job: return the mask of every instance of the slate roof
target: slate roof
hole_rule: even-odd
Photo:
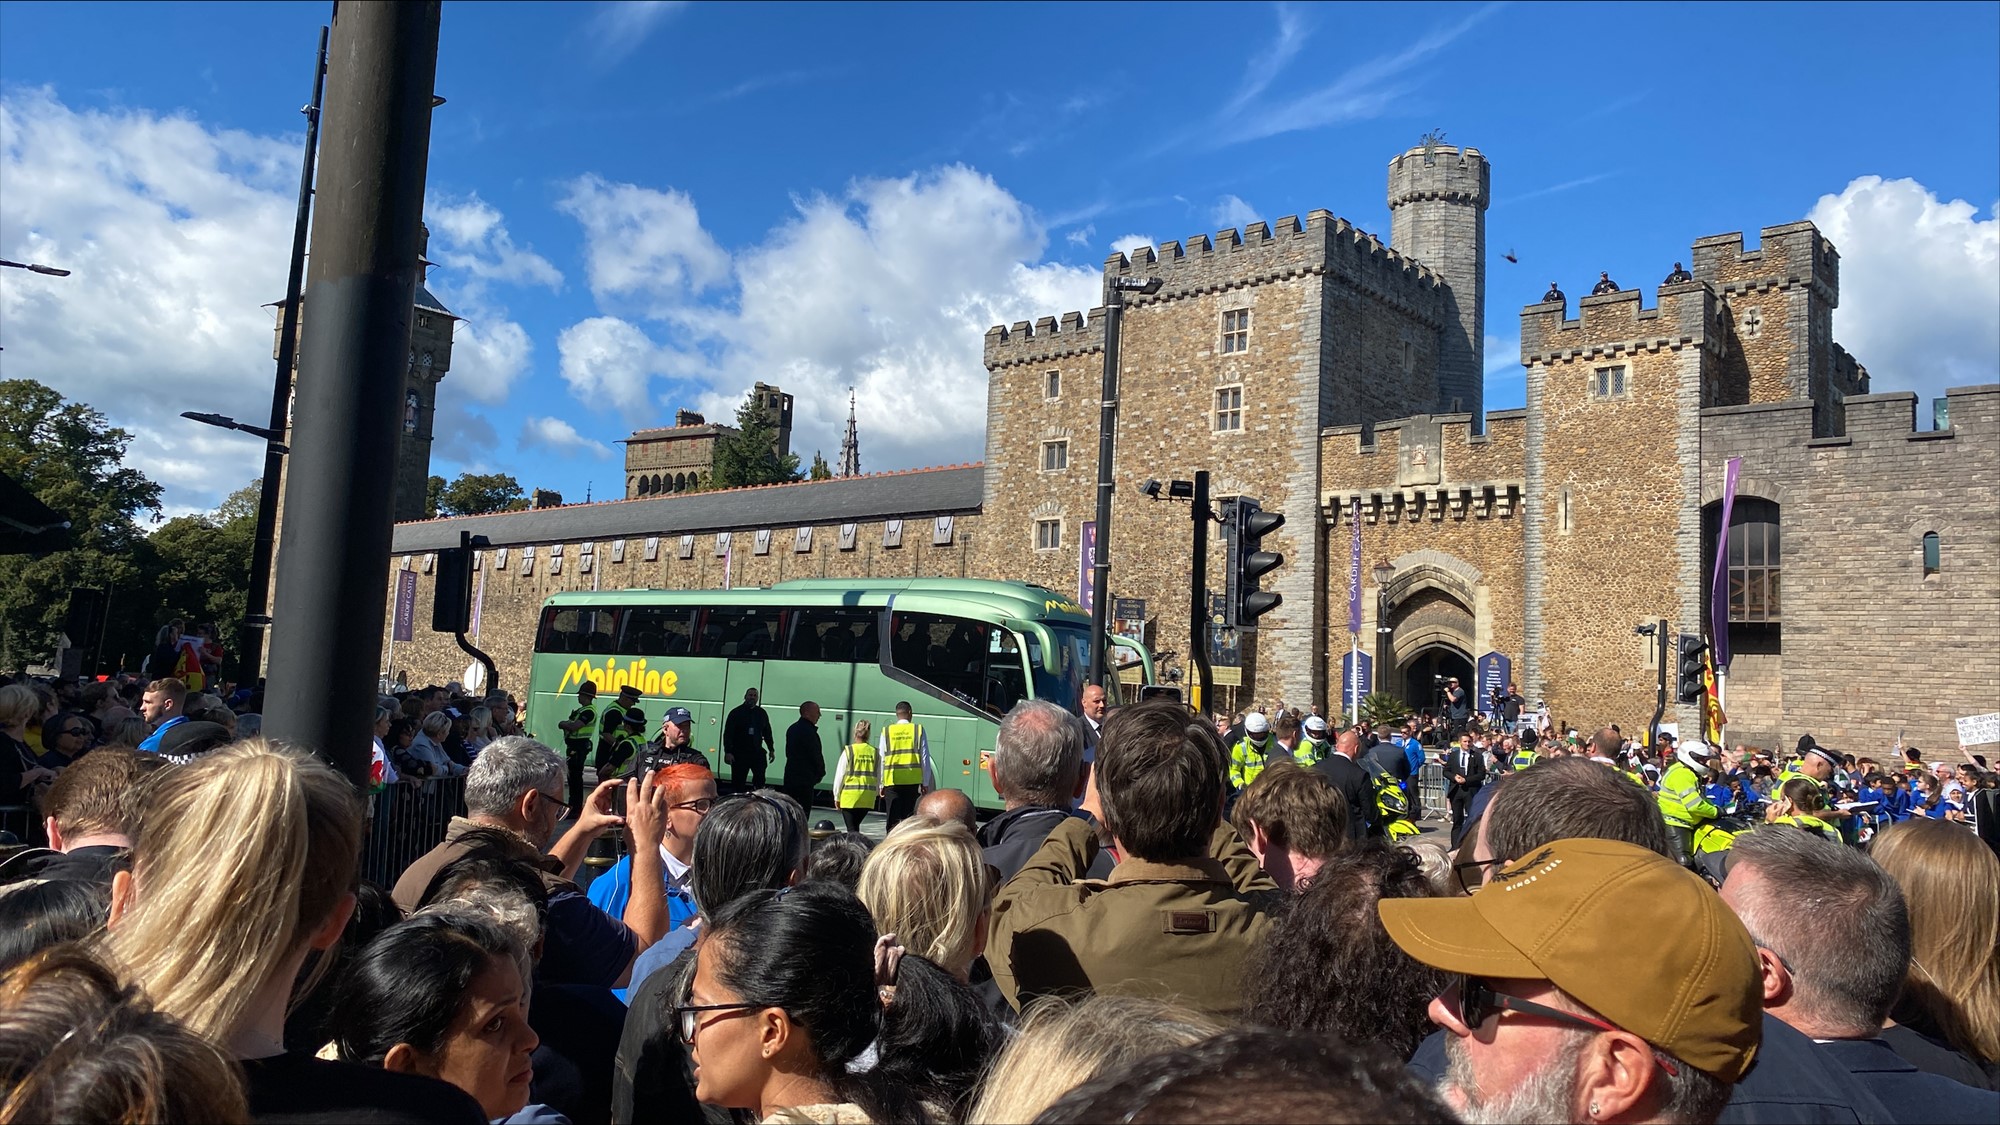
[[[570,505],[543,509],[402,523],[393,530],[392,551],[398,555],[458,546],[460,530],[486,536],[493,546],[589,541],[765,527],[834,524],[892,518],[914,519],[940,514],[976,511],[983,501],[984,473],[982,465],[973,464],[779,485]]]

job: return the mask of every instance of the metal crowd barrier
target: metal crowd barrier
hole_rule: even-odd
[[[361,877],[385,889],[391,888],[409,865],[442,842],[451,818],[464,815],[464,777],[434,779],[414,785],[399,783],[390,785],[370,799],[366,841],[362,850]]]
[[[1426,761],[1419,770],[1417,796],[1420,807],[1418,814],[1420,818],[1439,818],[1448,816],[1448,803],[1446,799],[1442,765],[1430,757],[1427,747]]]

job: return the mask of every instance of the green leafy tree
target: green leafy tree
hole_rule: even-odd
[[[798,455],[790,453],[779,456],[776,450],[776,431],[765,409],[752,393],[736,411],[736,434],[722,434],[715,443],[713,481],[707,486],[715,488],[739,487],[789,482],[801,479]]]
[[[809,472],[809,479],[815,481],[831,480],[833,475],[828,464],[820,452],[816,450]]]
[[[71,523],[71,548],[41,556],[0,556],[0,664],[12,668],[51,657],[72,590],[86,586],[113,591],[105,636],[112,660],[120,650],[140,651],[152,639],[134,598],[118,596],[141,586],[146,539],[134,517],[150,509],[158,519],[161,486],[121,463],[132,436],[83,403],[68,402],[56,391],[34,380],[0,380],[0,469]]]
[[[205,621],[216,626],[217,635],[232,661],[240,655],[236,651],[241,621],[246,611],[249,574],[255,542],[257,507],[261,481],[254,481],[230,494],[213,512],[181,516],[167,521],[149,536],[150,554],[140,560],[148,572],[144,589],[152,597],[152,619],[161,622],[178,617],[192,624]]]
[[[510,475],[497,473],[487,474],[466,473],[436,491],[435,514],[451,516],[473,515],[526,509],[530,503],[519,482]]]
[[[448,483],[446,477],[435,475],[430,475],[427,482],[426,507],[426,518],[435,518],[439,513],[442,494]]]
[[[1363,696],[1360,706],[1361,717],[1379,728],[1385,725],[1396,723],[1412,714],[1410,707],[1400,699],[1386,692],[1376,692]]]

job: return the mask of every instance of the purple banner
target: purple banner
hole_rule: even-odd
[[[1349,599],[1349,632],[1358,636],[1362,628],[1361,574],[1362,546],[1359,496],[1352,501],[1350,512],[1350,521],[1352,529],[1348,591]]]
[[[397,572],[397,586],[392,637],[394,641],[412,641],[414,634],[414,620],[417,590],[417,573],[413,570],[402,570]]]
[[[1079,563],[1079,587],[1078,602],[1084,614],[1092,614],[1094,605],[1094,593],[1093,570],[1097,546],[1097,525],[1094,520],[1082,522],[1081,529]]]
[[[1726,669],[1730,661],[1728,634],[1730,599],[1728,562],[1731,518],[1742,458],[1730,458],[1726,464],[1723,496],[1712,581],[1709,630],[1715,668]]]

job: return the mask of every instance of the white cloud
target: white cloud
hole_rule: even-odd
[[[584,228],[586,258],[591,290],[601,304],[633,299],[641,311],[656,315],[694,295],[729,279],[729,257],[701,225],[693,199],[680,191],[660,191],[624,183],[609,183],[594,174],[574,180],[558,209],[576,219]]]
[[[1946,202],[1914,179],[1885,180],[1873,175],[1856,178],[1839,195],[1823,195],[1807,216],[1835,244],[1841,256],[1841,303],[1835,314],[1835,337],[1869,370],[1873,392],[1915,390],[1920,397],[1919,419],[1928,419],[1928,402],[1949,387],[1993,382],[2000,363],[2000,220],[1991,206],[1982,221],[1975,206],[1961,199]]]
[[[474,194],[461,202],[434,197],[427,200],[426,221],[433,234],[429,255],[437,265],[483,281],[542,285],[558,290],[564,278],[558,269],[543,256],[515,245],[500,212]]]
[[[1234,194],[1226,194],[1219,198],[1211,212],[1211,218],[1217,229],[1240,228],[1259,220],[1259,214],[1250,204]]]
[[[649,380],[664,370],[661,351],[640,328],[620,318],[601,316],[584,320],[563,330],[558,338],[559,373],[577,399],[595,407],[612,406],[624,411],[641,412],[647,409]]]
[[[1094,224],[1087,224],[1077,229],[1070,231],[1065,237],[1068,242],[1074,245],[1087,247],[1095,236],[1096,230]]]
[[[501,439],[489,420],[451,397],[441,395],[433,424],[434,436],[432,474],[449,476],[448,468],[456,467],[460,472],[490,473],[500,467]]]
[[[516,246],[500,212],[474,194],[463,200],[434,197],[427,200],[426,219],[432,233],[427,255],[435,264],[425,283],[461,319],[454,331],[453,363],[450,375],[452,389],[482,403],[504,403],[517,381],[529,371],[533,351],[532,340],[494,291],[495,287],[532,285],[558,290],[564,278],[552,263],[532,250]],[[446,395],[440,409],[452,409]]]
[[[479,317],[479,308],[462,303],[457,306],[466,318],[455,326],[453,341],[453,364],[448,376],[450,388],[481,402],[496,404],[504,402],[515,384],[529,369],[533,343],[522,325],[503,316]]]
[[[268,415],[273,375],[274,314],[261,306],[283,297],[301,151],[298,138],[273,138],[208,127],[189,117],[129,109],[75,111],[45,88],[9,90],[0,104],[0,257],[47,263],[74,271],[65,279],[0,269],[1,360],[6,378],[34,378],[105,413],[135,435],[126,462],[163,485],[169,508],[208,509],[261,470],[261,443],[178,418],[183,409],[219,412],[262,424]]]
[[[531,417],[525,420],[518,440],[522,449],[541,448],[564,454],[586,453],[599,459],[609,459],[615,453],[607,444],[584,437],[569,422],[553,417]]]
[[[685,0],[614,0],[603,4],[585,25],[585,33],[591,41],[597,64],[606,68],[616,65],[640,46],[662,22],[688,7]]]
[[[1121,236],[1113,240],[1110,247],[1112,252],[1130,254],[1133,250],[1143,249],[1157,244],[1151,235],[1134,233]]]

